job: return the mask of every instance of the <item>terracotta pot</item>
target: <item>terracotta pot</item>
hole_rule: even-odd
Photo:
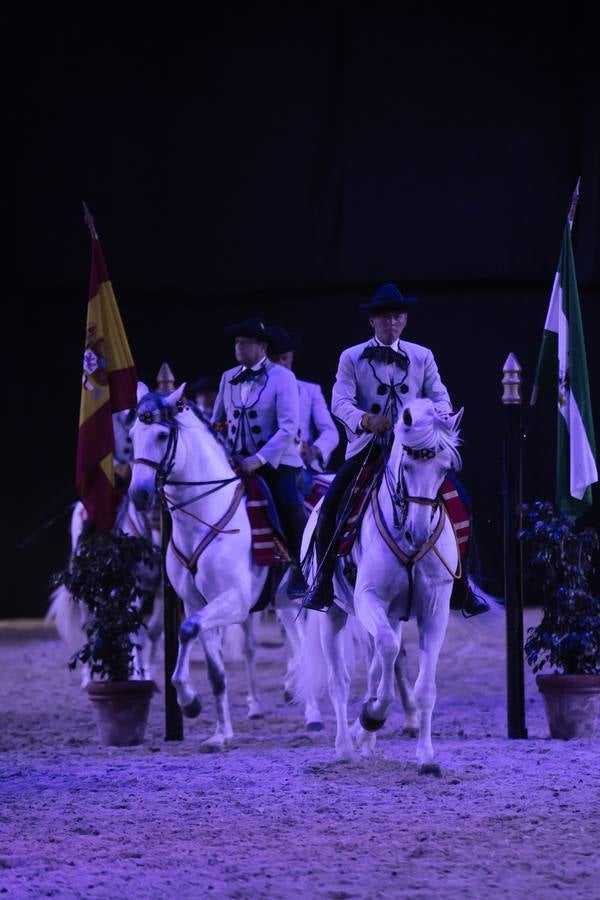
[[[93,704],[94,714],[101,743],[106,746],[131,746],[141,744],[144,738],[151,698],[156,689],[155,681],[149,680],[133,680],[124,682],[98,681],[89,682],[86,689]]]
[[[595,737],[600,707],[600,675],[591,675],[541,674],[536,676],[536,682],[543,698],[551,737],[567,740],[573,738],[588,738]]]

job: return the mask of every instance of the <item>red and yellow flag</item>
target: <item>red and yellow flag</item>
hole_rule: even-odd
[[[76,488],[91,520],[99,531],[109,531],[113,526],[118,503],[113,466],[114,437],[112,414],[136,406],[136,371],[96,231],[91,227],[92,239],[91,246],[92,254],[86,329],[76,466]]]

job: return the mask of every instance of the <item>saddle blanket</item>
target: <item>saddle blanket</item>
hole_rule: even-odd
[[[369,466],[365,466],[348,499],[343,501],[342,506],[346,506],[347,512],[336,550],[337,557],[347,556],[351,551],[359,530],[360,524],[373,489],[378,489],[380,480],[377,476],[379,469],[376,461]],[[461,560],[466,559],[471,527],[471,521],[468,502],[460,485],[452,478],[448,477],[443,484],[440,492],[446,511],[454,530]]]
[[[249,476],[245,478],[246,498],[246,508],[251,529],[253,557],[256,565],[270,567],[286,563],[290,561],[274,504],[268,487],[259,476]]]

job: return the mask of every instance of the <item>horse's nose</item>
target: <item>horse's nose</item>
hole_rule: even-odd
[[[137,511],[142,511],[147,510],[149,506],[150,496],[149,492],[142,488],[135,488],[131,493],[131,498]]]

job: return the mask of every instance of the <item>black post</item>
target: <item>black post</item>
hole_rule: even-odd
[[[517,535],[521,522],[520,506],[522,502],[522,430],[521,407],[521,367],[512,352],[504,363],[503,374],[503,496],[504,518],[504,585],[506,628],[507,698],[508,738],[527,738],[527,730],[525,722],[524,670],[523,597],[522,568],[522,551]]]
[[[178,648],[178,635],[180,623],[180,601],[168,578],[166,570],[166,554],[171,532],[171,525],[170,518],[166,510],[161,508],[162,573],[164,616],[164,679],[165,701],[165,741],[183,740],[183,721],[175,690],[171,682],[171,678],[176,664]]]
[[[178,637],[180,622],[180,601],[168,578],[166,570],[166,555],[171,533],[171,520],[164,506],[161,510],[161,556],[163,595],[164,655],[165,724],[165,741],[183,740],[183,720],[175,690],[171,682],[172,675],[175,668],[178,650]],[[175,389],[174,376],[167,363],[163,363],[157,376],[157,389],[159,393],[170,393]]]

